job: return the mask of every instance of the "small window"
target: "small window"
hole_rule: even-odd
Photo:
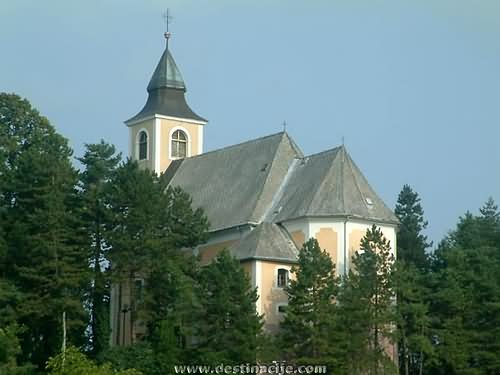
[[[171,153],[173,158],[183,158],[187,156],[187,138],[186,134],[182,131],[180,130],[176,130],[172,135],[171,145],[172,149]]]
[[[279,305],[278,308],[278,313],[283,314],[285,314],[287,310],[287,305]]]
[[[286,287],[288,285],[289,279],[289,272],[287,269],[279,268],[277,274],[277,287],[282,288]]]
[[[147,159],[148,139],[147,133],[145,131],[141,131],[139,135],[138,149],[139,151],[139,160],[143,160]]]

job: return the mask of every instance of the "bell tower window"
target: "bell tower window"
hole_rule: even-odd
[[[187,155],[187,150],[188,140],[186,134],[186,133],[181,130],[177,130],[172,134],[171,145],[171,154],[173,158],[185,158]]]
[[[146,132],[147,131],[142,130],[139,134],[138,139],[138,159],[140,160],[144,160],[148,158],[148,136]]]

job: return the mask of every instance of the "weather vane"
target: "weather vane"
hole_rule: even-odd
[[[169,9],[168,7],[166,11],[166,12],[163,13],[163,17],[165,22],[166,27],[166,31],[164,34],[165,39],[168,41],[168,40],[171,36],[171,34],[169,30],[169,26],[173,18],[170,14]]]
[[[284,120],[282,126],[283,124],[283,131],[285,131],[286,133],[287,124],[286,120]]]

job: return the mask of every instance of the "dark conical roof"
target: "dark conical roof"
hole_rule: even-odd
[[[147,87],[148,97],[146,104],[139,113],[125,122],[128,123],[135,122],[148,117],[156,115],[161,115],[193,120],[203,122],[208,121],[195,113],[189,106],[186,101],[185,95],[186,89],[185,83],[172,55],[168,48],[165,48]]]
[[[150,92],[156,89],[165,88],[170,88],[186,90],[186,88],[181,74],[169,50],[166,48],[161,57],[159,62],[147,87],[147,91]]]

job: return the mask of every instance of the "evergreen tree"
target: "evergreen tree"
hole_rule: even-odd
[[[428,273],[417,268],[413,265],[402,262],[398,262],[396,275],[397,295],[398,350],[399,358],[400,374],[409,375],[422,375],[426,358],[432,358],[433,352],[430,335],[430,327],[431,319],[429,315],[428,296],[429,292],[427,279]]]
[[[434,348],[436,353],[436,360],[428,365],[427,372],[434,374],[494,374],[500,372],[500,344],[498,340],[500,333],[500,244],[496,239],[499,228],[498,223],[498,212],[493,201],[489,200],[477,216],[468,213],[460,219],[456,229],[442,242],[433,257],[431,284],[433,291],[429,298]]]
[[[373,225],[366,233],[361,242],[360,252],[355,255],[347,278],[344,279],[338,297],[339,330],[343,330],[343,345],[345,345],[345,356],[343,360],[348,365],[350,374],[368,374],[372,375],[392,373],[396,371],[391,353],[394,345],[395,317],[395,283],[394,260],[389,242],[384,236],[380,229]]]
[[[248,277],[237,259],[233,258],[228,251],[224,250],[207,266],[200,273],[200,284],[202,299],[202,314],[200,318],[199,335],[199,362],[215,365],[222,363],[229,365],[234,365],[244,363],[255,363],[262,323],[262,318],[256,311],[255,304],[258,298],[256,290],[251,287]]]
[[[297,363],[308,364],[324,364],[331,368],[340,365],[334,361],[337,355],[338,344],[335,340],[337,335],[334,328],[335,308],[334,303],[338,287],[338,279],[335,275],[335,265],[327,252],[321,250],[316,239],[312,238],[306,242],[300,250],[298,264],[292,268],[292,272],[295,276],[286,290],[288,295],[288,305],[285,318],[281,325],[281,340],[286,357]]]
[[[59,349],[62,338],[62,313],[67,313],[69,338],[77,344],[81,345],[87,319],[82,304],[82,289],[87,282],[86,258],[82,255],[78,231],[76,190],[77,174],[70,162],[71,151],[65,139],[55,132],[49,121],[32,108],[29,102],[14,95],[0,94],[0,126],[3,130],[1,150],[4,154],[3,172],[6,179],[3,188],[3,195],[6,219],[4,225],[7,248],[6,263],[6,275],[21,292],[22,298],[16,308],[19,324],[25,327],[22,334],[23,359],[32,361],[42,369],[47,358]]]
[[[426,249],[431,246],[426,236],[421,232],[426,228],[428,223],[424,219],[424,212],[420,203],[420,199],[417,193],[413,191],[409,185],[404,185],[398,197],[395,213],[400,222],[397,233],[398,243],[398,250],[397,248],[398,259],[408,264],[413,264],[419,268],[425,268],[427,263]]]
[[[397,233],[398,243],[397,252],[398,256],[397,299],[399,340],[398,345],[400,373],[407,375],[412,374],[421,374],[423,370],[424,355],[431,353],[428,329],[429,321],[426,317],[427,307],[425,300],[425,289],[424,285],[425,275],[428,271],[429,260],[425,250],[432,245],[422,232],[428,225],[424,218],[424,213],[418,194],[412,190],[409,185],[404,185],[398,197],[395,212],[400,222]]]
[[[111,183],[110,200],[110,208],[113,215],[112,224],[108,231],[109,256],[112,266],[113,279],[121,289],[137,277],[145,281],[145,288],[132,298],[132,321],[142,320],[148,327],[148,339],[152,345],[160,372],[175,362],[180,363],[183,356],[187,356],[184,343],[194,316],[194,277],[197,267],[193,257],[180,249],[193,247],[206,240],[208,223],[201,209],[192,210],[190,197],[179,188],[167,188],[164,179],[147,170],[140,169],[135,161],[128,160],[118,168]]]
[[[81,214],[82,223],[85,233],[85,242],[88,249],[88,262],[92,270],[92,278],[89,288],[88,304],[90,309],[91,324],[90,341],[92,354],[96,356],[108,347],[110,330],[109,325],[109,280],[104,271],[106,264],[106,252],[108,248],[106,241],[106,230],[112,218],[109,207],[109,194],[110,188],[109,184],[113,174],[121,158],[120,154],[116,154],[115,147],[102,141],[97,144],[87,144],[84,156],[78,159],[85,168],[80,174],[80,196],[82,209]]]

